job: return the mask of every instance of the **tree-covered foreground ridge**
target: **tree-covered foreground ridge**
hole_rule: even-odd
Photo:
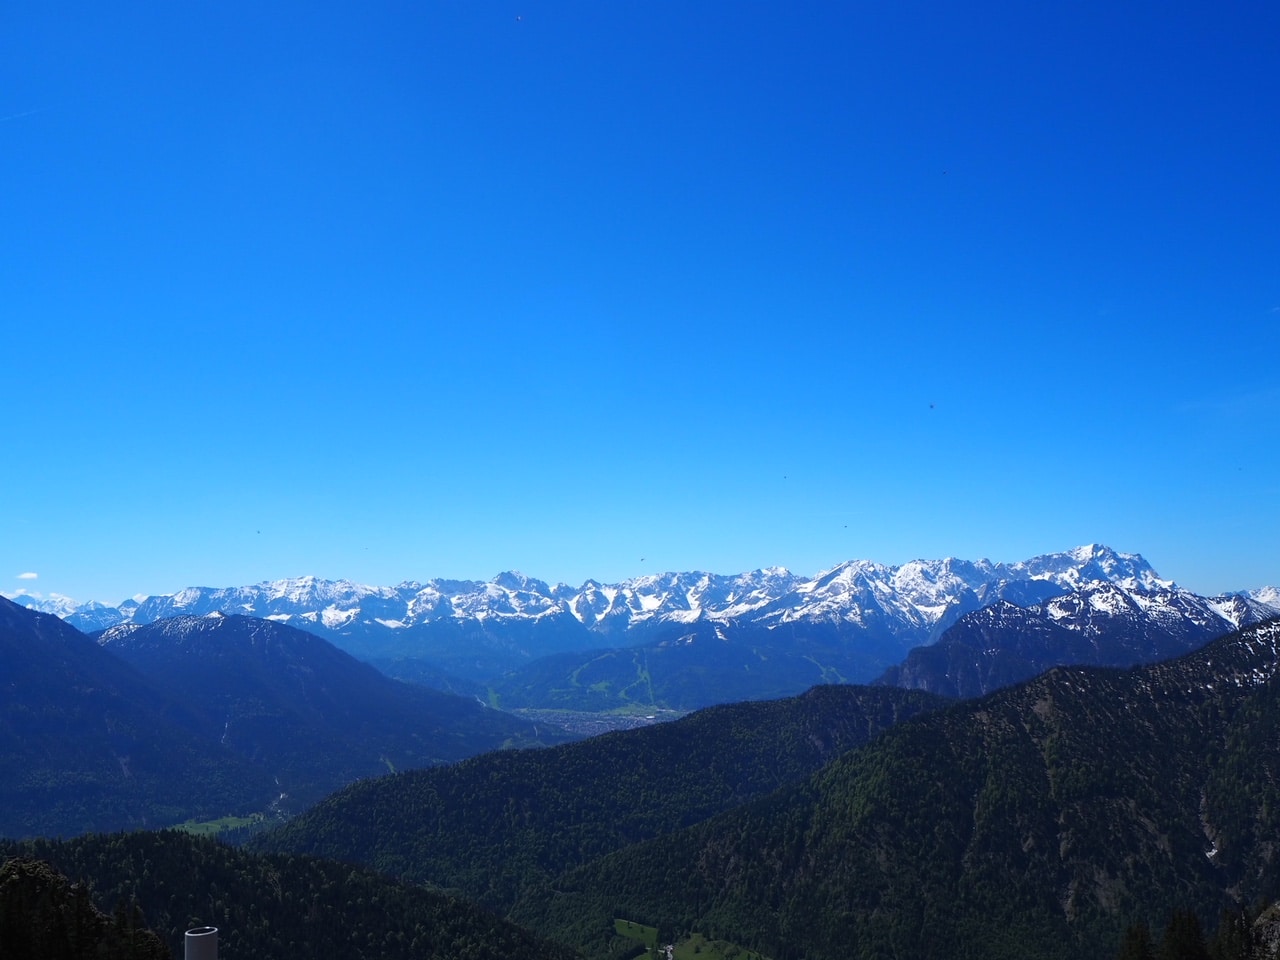
[[[437,892],[394,881],[352,865],[303,857],[254,855],[219,842],[174,830],[0,843],[0,958],[150,960],[183,956],[183,932],[206,924],[219,927],[219,955],[224,959],[291,960],[302,957],[342,960],[511,960],[573,960],[574,950],[550,942],[469,903]],[[52,952],[29,952],[20,945],[53,943]],[[70,936],[74,952],[57,953]],[[85,947],[91,933],[97,946]],[[42,885],[30,883],[33,872]]]

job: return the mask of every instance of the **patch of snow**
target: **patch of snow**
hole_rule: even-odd
[[[325,627],[332,629],[344,626],[352,621],[359,612],[359,608],[344,610],[331,606],[320,612],[321,621]]]

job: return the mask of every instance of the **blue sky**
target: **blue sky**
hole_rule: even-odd
[[[677,3],[448,0],[418,3],[16,4],[0,15],[0,265],[7,451],[0,477],[0,588],[106,599],[307,574],[381,584],[440,576],[484,579],[506,568],[577,584],[678,568],[731,573],[776,563],[809,574],[855,556],[891,563],[948,555],[1013,560],[1093,541],[1145,555],[1163,575],[1204,593],[1280,583],[1280,216],[1279,9],[1264,3]]]

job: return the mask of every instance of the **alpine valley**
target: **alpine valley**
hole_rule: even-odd
[[[1280,593],[1271,588],[1204,598],[1160,577],[1142,557],[1092,545],[1011,564],[950,559],[889,566],[854,560],[810,578],[776,568],[732,576],[678,572],[571,588],[505,572],[487,583],[437,580],[385,588],[306,578],[141,598],[114,607],[24,596],[0,603],[0,837],[0,942],[0,956],[177,956],[186,927],[218,925],[229,957],[446,958],[888,958],[1204,957],[1261,960],[1280,940]],[[566,716],[625,717],[633,727],[584,738],[563,723]]]

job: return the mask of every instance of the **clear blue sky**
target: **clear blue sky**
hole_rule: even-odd
[[[307,574],[381,584],[440,576],[483,579],[510,567],[552,581],[611,580],[670,569],[736,572],[775,563],[809,574],[855,556],[893,563],[947,555],[1012,560],[1093,541],[1145,555],[1162,574],[1203,593],[1280,583],[1280,9],[1271,3],[722,3],[520,0],[395,3],[54,3],[10,4],[0,16],[0,302],[7,439],[0,479],[0,587],[102,600]]]

